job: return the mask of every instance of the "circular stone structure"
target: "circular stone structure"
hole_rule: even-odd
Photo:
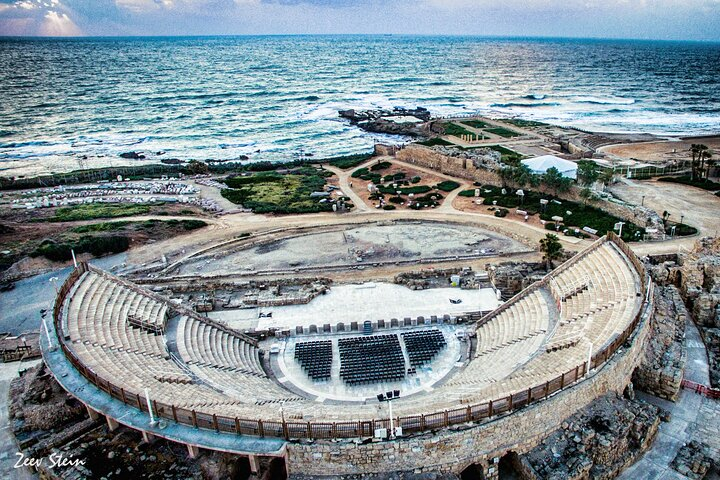
[[[112,429],[118,422],[143,432],[187,444],[192,456],[201,448],[251,456],[251,466],[258,456],[284,457],[289,474],[354,474],[412,470],[458,473],[471,464],[478,464],[491,479],[496,473],[495,463],[506,451],[527,452],[580,408],[609,391],[623,391],[639,359],[647,334],[647,318],[653,313],[652,285],[641,263],[621,240],[610,233],[488,314],[461,326],[457,320],[475,317],[453,314],[396,318],[358,322],[320,322],[313,328],[263,342],[120,278],[86,264],[80,264],[61,287],[42,347],[46,363],[60,384],[87,405],[90,415],[105,414]],[[402,393],[388,405],[373,395],[398,384]],[[377,243],[375,233],[355,234]]]

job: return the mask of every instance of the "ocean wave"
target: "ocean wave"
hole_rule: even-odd
[[[522,97],[523,99],[534,100],[544,100],[546,97],[546,95],[542,94],[529,94]]]
[[[507,102],[505,103],[494,103],[489,106],[496,108],[518,108],[516,107],[525,108],[548,107],[559,106],[563,104],[556,102]]]
[[[636,103],[636,99],[614,98],[585,97],[579,97],[573,100],[575,101],[573,102],[580,103],[599,105],[632,105]]]

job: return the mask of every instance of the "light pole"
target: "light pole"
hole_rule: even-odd
[[[381,393],[377,395],[378,401],[387,401],[389,405],[390,425],[389,439],[393,441],[396,437],[395,434],[395,430],[393,414],[392,409],[392,401],[398,399],[400,396],[400,390],[392,390],[394,391],[389,391],[384,394]]]
[[[684,214],[681,214],[680,223],[681,227],[682,226],[684,218]]]
[[[644,203],[645,195],[642,196],[641,206],[644,206]]]

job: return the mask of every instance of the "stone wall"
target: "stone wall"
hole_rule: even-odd
[[[429,148],[417,145],[410,145],[400,150],[395,154],[398,160],[435,170],[445,174],[478,182],[485,184],[499,185],[501,181],[499,175],[493,171],[484,168],[480,168],[475,165],[471,159],[445,156]]]
[[[643,360],[633,375],[633,383],[635,387],[659,397],[675,401],[680,390],[687,354],[683,346],[687,311],[677,288],[673,286],[659,287],[655,288],[655,314],[651,324],[650,340]]]
[[[556,394],[540,403],[478,425],[459,426],[434,433],[428,433],[392,441],[377,442],[329,441],[295,442],[288,444],[288,467],[291,474],[324,475],[350,475],[402,471],[457,473],[472,464],[480,464],[485,471],[486,478],[496,478],[499,458],[511,450],[521,454],[529,451],[562,425],[563,421],[597,398],[610,392],[621,394],[630,381],[632,374],[642,357],[650,330],[647,319],[641,322],[629,348],[623,349],[589,379]]]
[[[648,447],[656,435],[660,421],[659,408],[648,403],[621,398],[613,394],[609,394],[598,399],[563,423],[561,428],[555,432],[526,456],[526,463],[531,471],[530,476],[525,473],[524,478],[579,480],[589,478],[596,480],[616,478],[618,473],[634,462]]]

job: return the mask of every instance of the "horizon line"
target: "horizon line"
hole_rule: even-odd
[[[654,42],[677,43],[689,43],[720,44],[720,39],[682,39],[627,37],[597,37],[563,36],[523,35],[492,35],[470,34],[410,33],[240,33],[236,34],[192,34],[150,35],[129,34],[117,35],[78,35],[56,36],[34,35],[8,35],[0,34],[0,40],[11,39],[54,40],[111,39],[158,39],[191,38],[278,37],[335,37],[339,36],[352,37],[418,37],[467,38],[509,40],[545,40],[608,41]]]

